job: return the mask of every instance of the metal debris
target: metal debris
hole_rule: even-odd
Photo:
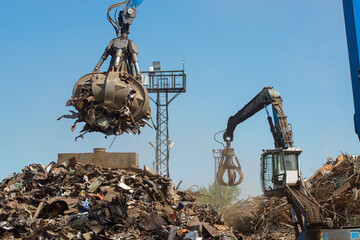
[[[237,231],[242,234],[244,239],[295,239],[295,232],[293,226],[291,225],[290,212],[290,208],[285,198],[281,199],[274,197],[269,198],[262,196],[257,197],[250,197],[222,210],[221,213],[224,214],[225,223],[233,227]]]
[[[111,169],[77,163],[75,157],[61,164],[51,163],[46,166],[39,164],[33,164],[24,168],[23,171],[3,180],[0,186],[0,239],[128,239],[237,239],[227,226],[224,226],[222,218],[213,207],[196,202],[194,197],[186,192],[175,190],[174,185],[170,179],[151,173],[147,167],[145,171],[136,167],[128,169]]]
[[[323,226],[323,228],[335,229],[358,226],[359,224],[360,202],[359,194],[360,184],[360,156],[351,156],[347,154],[341,154],[335,161],[330,157],[327,163],[315,173],[312,177],[305,181],[307,189],[319,204],[325,214],[324,218],[330,220],[328,226]],[[233,227],[244,239],[278,239],[286,240],[295,239],[295,231],[292,223],[290,207],[285,197],[280,199],[276,197],[267,198],[263,196],[257,197],[250,197],[222,210],[226,224]]]
[[[333,162],[329,162],[325,165],[331,166],[327,170],[319,172],[309,180],[311,184],[309,191],[327,213],[327,217],[333,220],[334,224],[334,228],[340,228],[346,226],[354,226],[357,221],[358,215],[360,212],[360,199],[357,198],[358,193],[358,189],[360,189],[360,156],[353,156],[346,154],[342,154]]]
[[[77,123],[85,122],[85,125],[81,131],[81,133],[77,138],[81,137],[89,132],[100,132],[109,135],[120,135],[125,132],[129,134],[140,134],[140,128],[149,125],[148,122],[151,116],[151,111],[149,105],[147,92],[140,82],[128,74],[126,79],[116,78],[118,88],[129,91],[128,95],[121,90],[117,90],[115,98],[118,101],[111,106],[106,106],[103,101],[103,96],[96,96],[93,91],[100,86],[104,86],[109,73],[90,73],[81,78],[75,86],[72,98],[67,102],[67,106],[73,106],[77,111],[70,111],[72,115],[64,115],[57,119],[59,120],[63,118],[77,119],[71,129],[75,131]],[[101,95],[101,88],[100,90],[98,95]]]

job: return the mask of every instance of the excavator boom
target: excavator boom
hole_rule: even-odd
[[[274,160],[271,160],[272,168],[276,168],[279,173],[276,173],[271,170],[271,177],[267,172],[266,177],[270,176],[272,182],[275,175],[279,180],[277,184],[273,184],[267,188],[263,187],[265,193],[273,194],[273,191],[284,188],[285,184],[293,184],[297,182],[299,178],[298,157],[302,150],[295,148],[292,136],[292,132],[287,121],[287,118],[284,112],[282,101],[279,92],[271,87],[265,87],[247,104],[239,111],[235,115],[230,117],[228,121],[227,128],[223,134],[223,138],[226,143],[226,146],[222,153],[221,159],[217,176],[218,181],[221,185],[232,186],[240,184],[243,180],[243,176],[240,164],[234,153],[234,149],[230,145],[233,140],[233,136],[236,126],[248,119],[265,107],[268,116],[267,118],[270,126],[270,130],[274,139],[275,150],[274,155],[278,156],[279,164],[273,164]],[[271,104],[272,105],[273,115],[273,119],[269,114],[266,107]],[[284,162],[288,162],[288,166],[292,165],[291,169],[285,169]],[[287,151],[285,155],[283,149],[292,148],[292,151]],[[224,180],[224,175],[227,175],[228,181]],[[273,153],[270,151],[269,155],[273,156]],[[263,178],[263,186],[266,182]],[[288,177],[283,177],[286,173]],[[280,152],[281,156],[277,153]]]
[[[234,150],[230,147],[230,143],[233,139],[233,134],[237,125],[245,121],[264,108],[266,109],[271,132],[273,136],[274,140],[275,149],[271,149],[263,150],[261,157],[261,182],[264,195],[268,197],[274,196],[281,197],[286,197],[291,207],[291,215],[296,234],[299,237],[301,233],[305,233],[310,229],[316,229],[317,227],[326,225],[327,223],[324,219],[319,205],[311,196],[304,187],[303,181],[300,172],[300,163],[299,159],[302,149],[294,146],[291,128],[290,128],[283,108],[282,101],[279,92],[271,87],[265,87],[247,104],[237,113],[229,118],[227,128],[223,136],[227,144],[226,148],[222,152],[222,160],[219,167],[218,178],[220,184],[222,184],[219,174],[223,174],[228,169],[229,184],[230,183],[238,184],[234,180],[234,166],[238,165],[241,170],[240,165],[234,154]],[[267,105],[272,105],[273,115],[273,120],[267,110]],[[235,157],[235,164],[231,161]],[[243,177],[241,171],[240,180]],[[229,173],[232,169],[231,175]]]
[[[223,136],[225,142],[227,140],[233,141],[233,134],[236,127],[238,125],[269,105],[272,104],[274,123],[272,119],[268,113],[268,119],[271,131],[273,135],[274,139],[274,144],[276,148],[281,148],[294,147],[292,133],[287,122],[287,118],[284,111],[281,98],[279,92],[271,87],[265,87],[247,104],[239,111],[235,115],[230,117],[228,121],[227,128]]]

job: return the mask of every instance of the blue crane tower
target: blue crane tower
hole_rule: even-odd
[[[359,52],[359,42],[356,34],[360,32],[360,0],[343,0],[343,4],[344,16],[346,32],[348,49],[350,69],[351,79],[353,92],[353,96],[355,112],[354,117],[355,131],[358,136],[360,141],[360,84],[359,71],[360,67]]]

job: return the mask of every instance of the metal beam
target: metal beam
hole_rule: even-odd
[[[358,136],[360,141],[360,87],[359,70],[360,66],[359,61],[359,52],[357,39],[357,35],[355,23],[355,19],[354,4],[353,0],[343,0],[343,5],[345,25],[346,31],[348,50],[349,55],[350,71],[352,84],[354,105],[355,109],[354,120],[355,127],[355,131]],[[360,14],[360,8],[357,13],[355,14]]]

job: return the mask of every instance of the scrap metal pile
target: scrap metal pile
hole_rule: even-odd
[[[360,219],[358,220],[360,212],[360,198],[359,194],[360,186],[360,156],[352,156],[344,154],[338,157],[335,161],[329,157],[327,164],[313,175],[309,180],[311,184],[309,191],[326,212],[328,217],[332,219],[335,228],[339,228],[343,226],[354,226],[359,225]]]
[[[293,226],[291,225],[290,208],[285,198],[281,199],[274,197],[269,198],[261,196],[257,197],[250,197],[222,210],[226,224],[233,227],[236,230],[242,234],[244,239],[252,240],[253,239],[280,239],[285,240],[295,239],[295,232]]]
[[[22,172],[5,179],[0,185],[0,239],[140,239],[195,239],[236,239],[232,232],[223,223],[222,217],[209,205],[197,203],[193,197],[185,192],[175,190],[171,179],[160,176],[146,167],[144,170],[134,167],[126,170],[122,169],[106,169],[99,167],[77,163],[75,157],[59,165],[53,162],[46,166],[39,164],[33,164],[24,168]]]
[[[351,156],[347,154],[342,154],[335,160],[329,158],[327,163],[315,173],[312,177],[305,181],[307,187],[309,192],[319,204],[324,213],[324,217],[332,220],[334,229],[346,226],[358,226],[360,221],[359,215],[360,213],[360,156]],[[285,197],[280,199],[276,197],[268,198],[261,196],[259,197],[250,197],[249,199],[241,201],[230,207],[223,209],[224,218],[227,225],[231,226],[245,236],[244,239],[281,239],[286,240],[295,239],[295,233],[291,218],[290,207]]]

